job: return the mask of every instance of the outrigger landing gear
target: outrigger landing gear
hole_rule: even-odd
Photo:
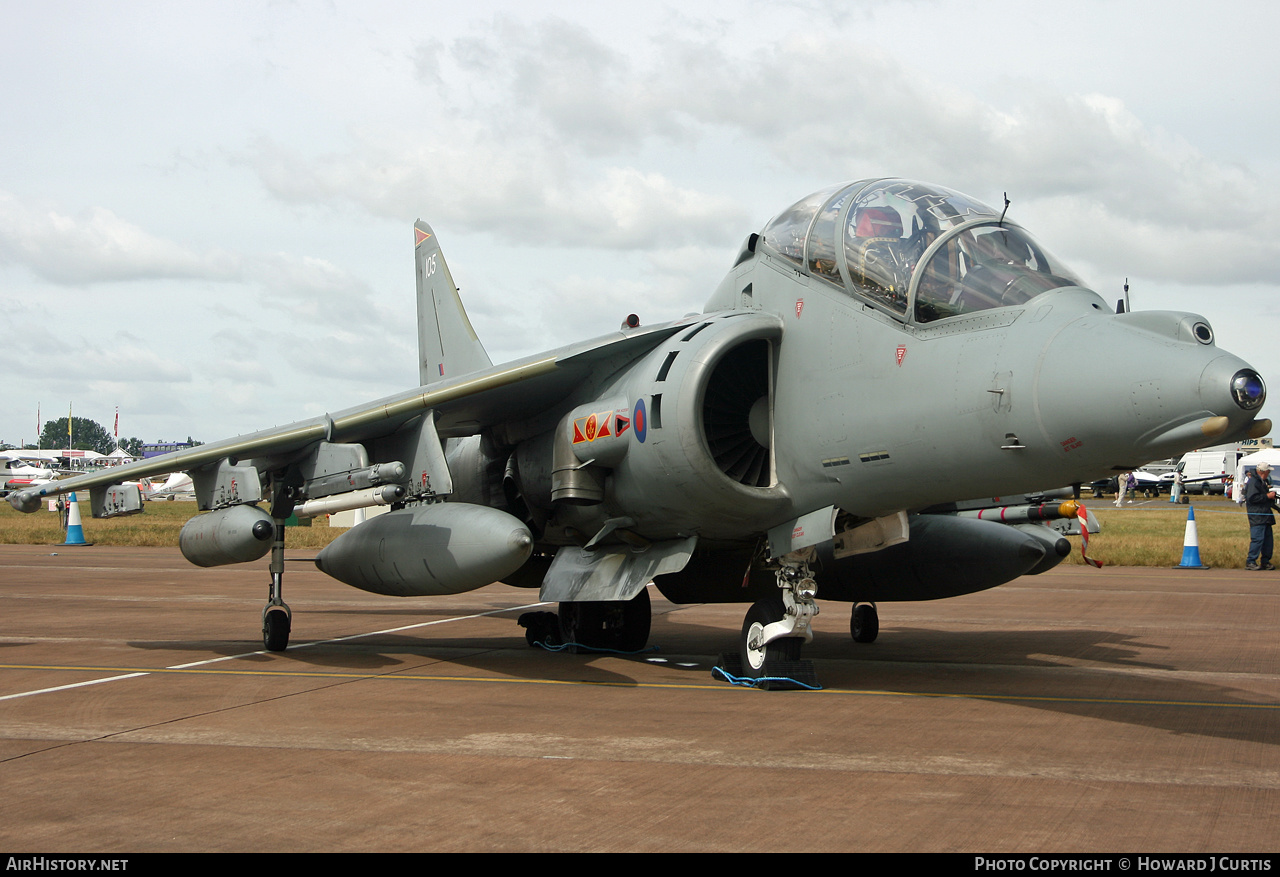
[[[276,518],[274,522],[275,528],[275,535],[271,553],[270,570],[271,579],[268,600],[263,612],[263,624],[262,631],[264,648],[269,651],[283,651],[287,648],[291,627],[291,611],[282,599],[282,581],[284,565],[284,548],[285,526],[284,520]]]
[[[811,664],[800,660],[802,644],[812,640],[811,620],[819,611],[815,598],[817,586],[808,567],[812,551],[794,553],[781,558],[777,576],[781,595],[756,602],[748,612],[743,624],[740,640],[741,671],[749,679],[760,679],[759,687],[769,690],[803,687],[816,685]]]
[[[878,635],[879,626],[877,609],[874,603],[863,603],[854,605],[851,613],[850,626],[850,632],[854,641],[861,643],[870,643],[875,641]]]
[[[262,631],[264,648],[269,651],[283,651],[287,649],[291,628],[291,610],[283,599],[282,588],[285,554],[286,519],[293,513],[295,492],[283,478],[273,478],[272,489],[271,515],[274,526],[274,534],[269,569],[271,578],[267,603],[263,610]]]
[[[291,626],[291,613],[287,604],[268,604],[263,611],[263,639],[264,647],[270,651],[283,651],[287,649]]]

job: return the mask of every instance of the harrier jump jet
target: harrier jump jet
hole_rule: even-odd
[[[190,471],[201,510],[179,538],[188,560],[206,566],[272,557],[262,633],[268,650],[286,648],[292,616],[282,597],[285,520],[297,505],[322,500],[347,507],[389,502],[394,509],[344,533],[315,559],[320,570],[352,586],[391,596],[423,596],[462,592],[497,581],[541,590],[541,599],[558,603],[562,639],[592,647],[641,648],[650,633],[648,581],[673,602],[749,602],[739,646],[744,672],[759,679],[799,656],[820,600],[852,603],[851,632],[857,641],[875,638],[878,602],[938,599],[985,589],[1057,564],[1066,540],[1043,526],[1009,524],[964,513],[962,501],[1088,481],[1194,448],[1265,435],[1263,380],[1247,363],[1217,347],[1209,322],[1195,314],[1161,311],[1116,314],[1025,229],[984,204],[945,188],[895,178],[836,185],[794,203],[744,242],[702,314],[644,328],[629,318],[618,332],[494,367],[470,324],[432,228],[415,224],[421,387],[362,406],[15,493],[10,503],[31,512],[45,495],[89,488],[95,517],[132,512],[141,505],[119,482],[158,472]]]

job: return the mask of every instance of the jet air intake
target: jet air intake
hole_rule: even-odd
[[[702,409],[703,425],[708,448],[717,466],[724,474],[738,483],[750,487],[768,487],[772,479],[770,456],[771,433],[769,395],[769,343],[758,339],[746,342],[728,351],[715,366],[707,382]]]
[[[657,539],[679,537],[693,531],[712,538],[740,536],[742,523],[763,521],[786,507],[787,493],[778,482],[773,448],[774,372],[784,324],[778,315],[738,311],[727,316],[702,320],[681,328],[604,388],[598,401],[577,407],[559,426],[554,466],[553,499],[575,504],[604,503],[629,510],[637,528]],[[613,434],[601,436],[600,424],[608,424]]]

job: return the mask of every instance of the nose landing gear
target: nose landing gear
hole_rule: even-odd
[[[789,555],[783,559],[776,575],[782,594],[754,603],[745,617],[739,643],[742,676],[758,680],[757,687],[768,690],[814,687],[812,663],[800,660],[801,650],[804,643],[812,640],[811,621],[819,610],[815,600],[817,586],[808,567],[809,556],[806,552],[802,560]]]

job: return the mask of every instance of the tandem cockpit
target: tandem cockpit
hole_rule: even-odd
[[[1053,288],[1083,286],[1080,280],[1020,227],[1002,218],[1001,213],[963,194],[937,186],[889,178],[844,184],[814,193],[783,211],[766,226],[758,241],[770,252],[790,261],[806,273],[899,318],[921,324],[990,309],[1021,304]]]

